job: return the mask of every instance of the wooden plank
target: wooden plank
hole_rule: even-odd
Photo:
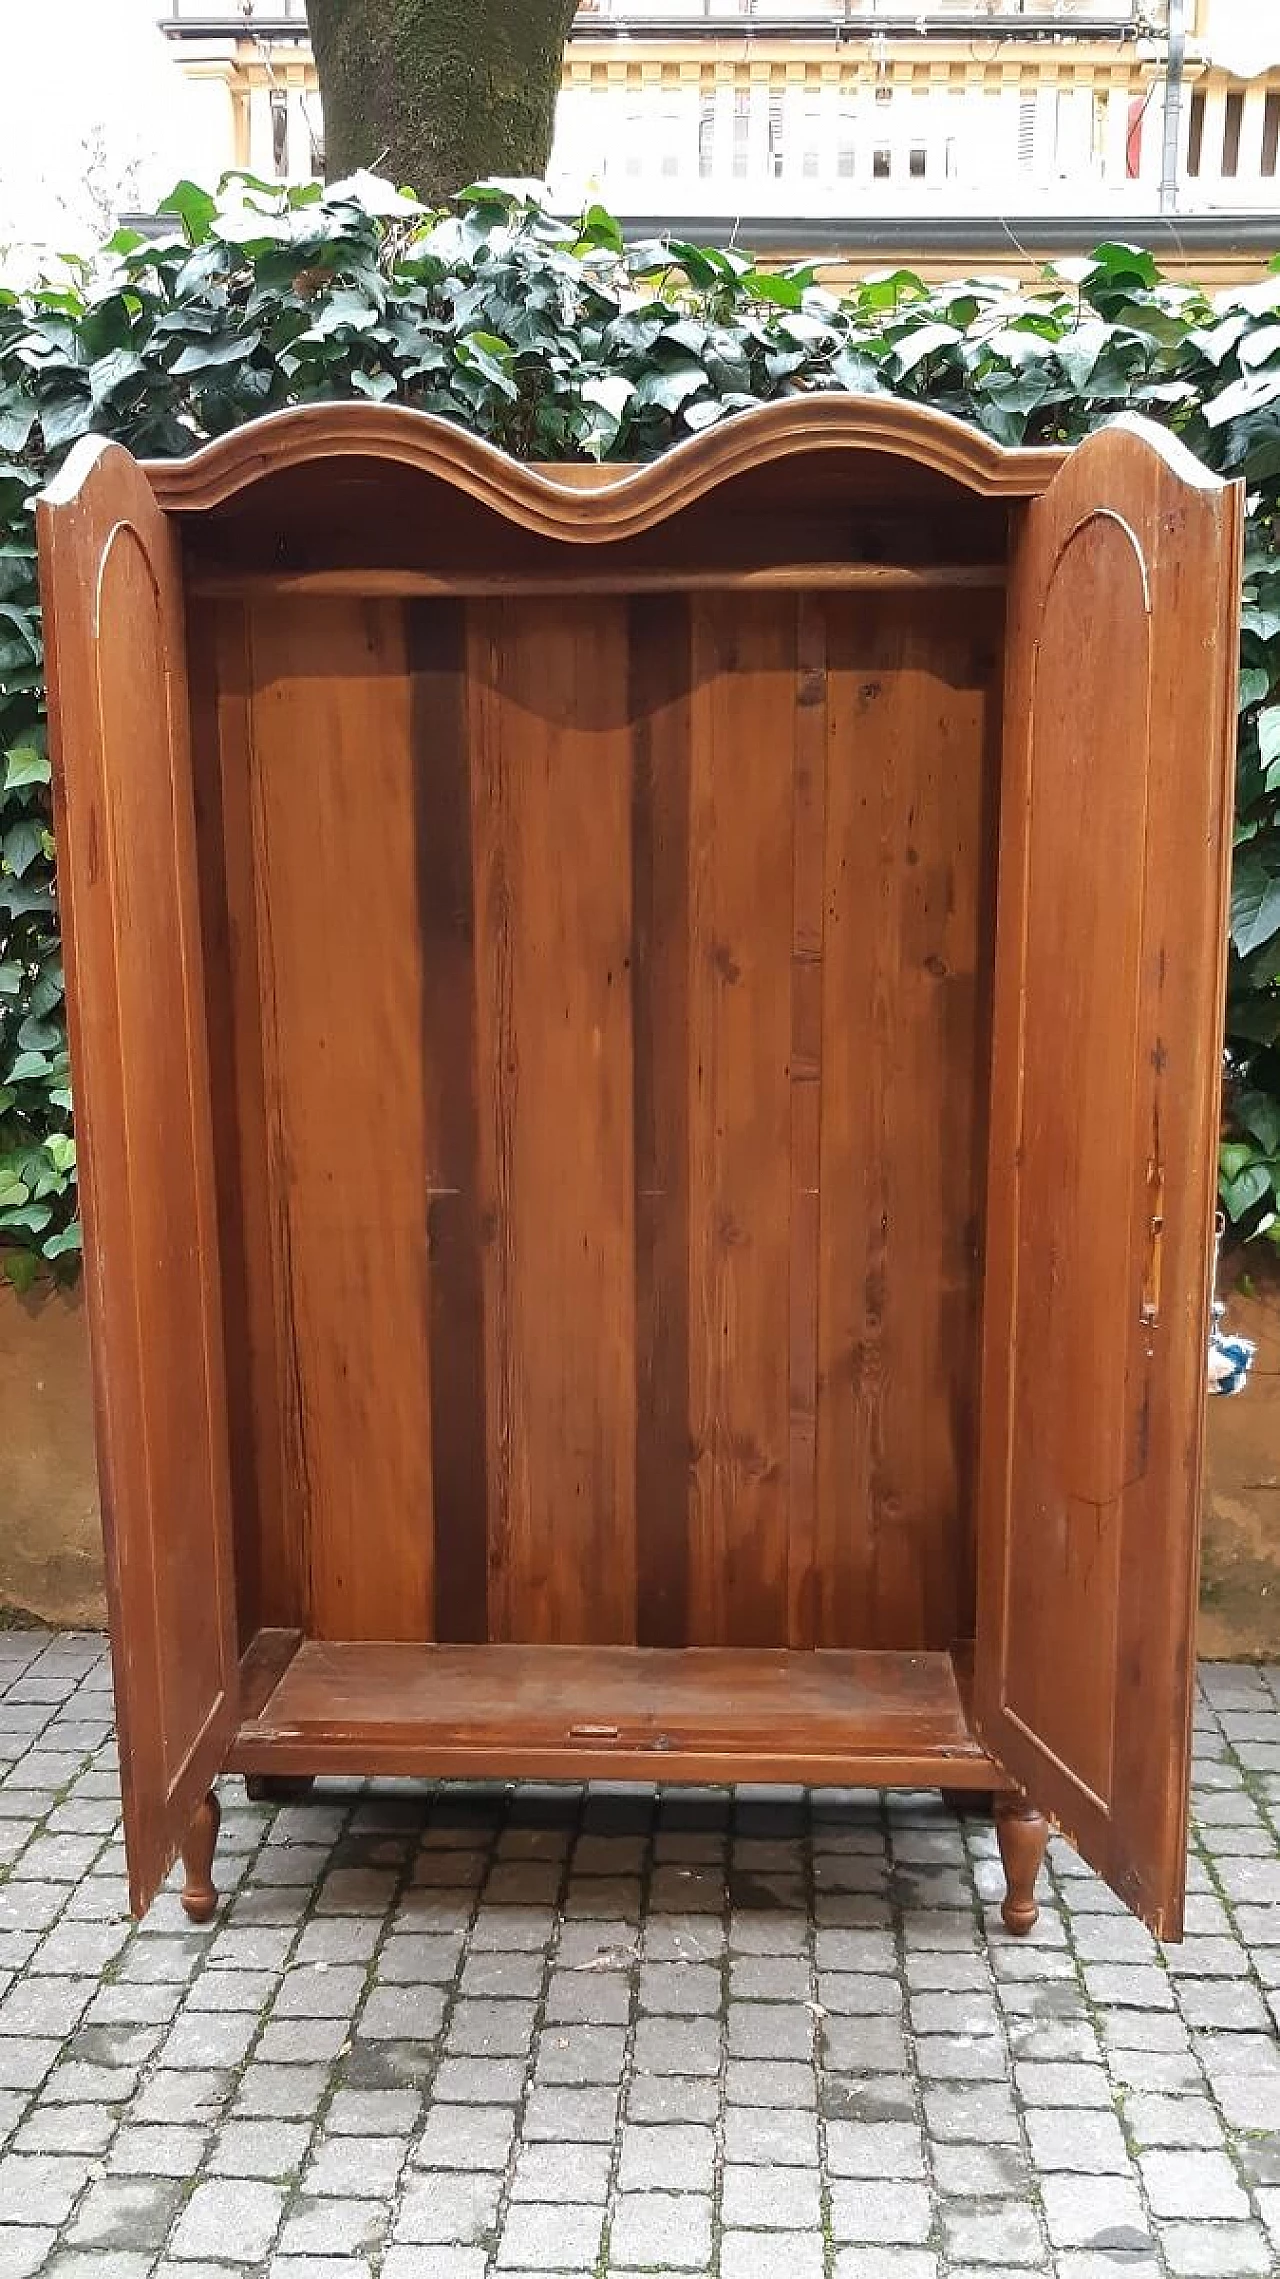
[[[630,845],[631,770],[626,613],[623,603],[527,601],[476,605],[469,617],[481,1156],[484,1202],[486,1379],[489,1391],[489,1634],[499,1640],[628,1640],[635,1626],[634,1112],[632,1095]]]
[[[694,683],[690,759],[690,1433],[693,1456],[688,1637],[695,1643],[776,1644],[787,1636],[790,1218],[792,870],[795,611],[769,599],[697,598],[692,606]]]
[[[633,725],[632,839],[636,1362],[636,1639],[643,1645],[681,1646],[688,1634],[689,1540],[689,862],[690,632],[688,605],[678,597],[635,600],[629,612],[630,713]]]
[[[487,1479],[483,1275],[474,987],[475,929],[465,606],[455,602],[412,604],[407,616],[417,880],[417,925],[422,945],[422,1035],[428,1192],[430,1392],[435,1637],[442,1640],[481,1641],[487,1637]]]
[[[988,1743],[1127,1903],[1164,1938],[1180,1936],[1184,1882],[1194,1625],[1234,746],[1241,488],[1220,486],[1165,437],[1126,424],[1087,439],[1019,530],[1011,586],[983,1336],[980,1561],[974,1712]]]
[[[261,1717],[302,1643],[301,1631],[289,1628],[262,1628],[252,1637],[240,1660],[239,1671],[239,1713],[241,1724],[251,1723]]]
[[[286,1495],[277,1399],[276,1328],[272,1277],[261,1266],[271,1255],[271,1203],[265,1117],[261,1002],[254,884],[256,867],[251,787],[252,675],[247,610],[225,600],[190,612],[189,637],[193,758],[220,1241],[228,1331],[225,1342],[239,1638],[251,1638],[260,1626],[295,1621],[302,1607],[305,1561],[296,1502]]]
[[[819,1611],[817,1433],[822,1027],[827,744],[827,627],[824,609],[806,597],[797,600],[793,748],[793,795],[790,1107],[790,1215],[788,1512],[787,1516],[788,1642],[795,1647],[817,1644]]]
[[[227,1404],[180,550],[140,471],[120,447],[94,443],[57,479],[38,510],[62,908],[86,1254],[86,1281],[131,1906],[148,1906],[209,1788],[235,1724],[236,1650]]]
[[[1002,588],[1005,576],[1003,563],[908,564],[792,561],[745,567],[616,567],[587,558],[573,571],[425,570],[376,566],[228,574],[207,568],[197,571],[191,589],[198,598],[354,598],[358,599],[561,598],[585,595],[686,594],[693,592],[853,591],[870,592]]]
[[[780,1650],[497,1645],[484,1648],[303,1643],[260,1711],[242,1724],[231,1759],[236,1769],[396,1768],[419,1774],[513,1772],[522,1777],[624,1777],[715,1780],[796,1777],[796,1768],[812,1763],[823,1778],[942,1779],[954,1786],[993,1786],[993,1769],[969,1732],[958,1675],[949,1655],[797,1653]]]
[[[972,1627],[964,1536],[971,1527],[978,1228],[987,1037],[990,910],[979,899],[990,874],[999,617],[987,603],[969,597],[923,611],[897,599],[828,609],[828,753],[821,1115],[822,1215],[819,1316],[817,1638],[824,1645],[941,1647]]]
[[[288,1493],[295,1501],[305,1548],[305,1627],[315,1636],[411,1638],[430,1634],[433,1607],[425,1119],[421,1069],[423,1016],[409,699],[401,615],[392,604],[256,603],[252,615],[255,880],[277,1339],[277,1389]]]

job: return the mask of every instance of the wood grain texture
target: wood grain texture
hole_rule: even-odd
[[[636,1579],[635,1639],[643,1646],[679,1646],[691,1639],[689,1517],[690,1492],[689,1081],[690,1023],[690,625],[687,601],[665,598],[634,600],[629,611],[629,708],[633,738],[631,835],[636,1391],[635,1457]]]
[[[275,1320],[275,1413],[283,1439],[282,1467],[304,1544],[303,1623],[314,1636],[421,1637],[432,1626],[432,1522],[425,1106],[423,1094],[421,968],[417,946],[415,806],[403,622],[394,604],[258,604],[251,617],[254,689],[251,763],[257,933]]]
[[[488,1636],[487,1531],[488,1509],[481,1176],[475,990],[476,935],[465,608],[459,603],[412,606],[406,617],[417,885],[416,907],[403,921],[421,945],[422,1037],[427,1205],[434,1600],[432,1633],[437,1639],[482,1641]]]
[[[1024,520],[1011,581],[983,1347],[979,1613],[975,1708],[986,1741],[1135,1910],[1166,1936],[1179,1936],[1184,1872],[1193,1632],[1230,828],[1240,528],[1240,493],[1184,478],[1130,429],[1091,438]]]
[[[469,620],[480,1120],[489,1491],[489,1636],[560,1643],[629,1640],[635,1632],[634,1114],[632,1084],[630,855],[631,753],[625,710],[628,677],[626,605],[619,603],[476,605]]]
[[[301,1605],[305,1558],[297,1500],[287,1496],[277,1409],[275,1310],[271,1274],[262,1267],[271,1255],[271,1200],[264,1138],[265,1112],[251,768],[253,672],[246,608],[230,600],[188,610],[193,770],[222,1276],[238,1634],[242,1648],[264,1624],[288,1621]]]
[[[782,1779],[799,1777],[803,1766],[830,1780],[946,1778],[956,1787],[992,1787],[994,1769],[969,1732],[956,1669],[948,1655],[794,1653],[781,1650],[494,1645],[484,1648],[306,1643],[289,1663],[272,1695],[238,1733],[231,1760],[236,1770],[395,1770],[477,1777],[513,1772],[528,1778]]]
[[[774,1645],[786,1638],[789,1419],[790,1149],[794,605],[736,604],[700,597],[691,604],[693,685],[690,744],[689,1215],[690,1339],[689,1432],[693,1466],[689,1558],[690,1638],[704,1644]]]
[[[828,765],[822,1051],[816,1567],[818,1644],[939,1646],[969,1632],[973,1609],[965,1542],[972,1525],[982,1115],[989,1047],[990,906],[985,900],[995,816],[999,616],[983,602],[958,600],[924,614],[890,600],[855,609],[828,604]]]
[[[87,1286],[131,1904],[140,1913],[157,1890],[217,1770],[234,1725],[236,1650],[229,1470],[213,1147],[190,750],[181,566],[177,542],[130,457],[115,446],[98,451],[79,490],[41,506],[39,524],[72,1059],[77,1083],[80,1192],[85,1221]]]
[[[746,470],[802,456],[820,446],[830,453],[883,454],[938,471],[980,497],[1033,497],[1047,486],[1065,456],[1055,449],[1009,450],[966,423],[921,405],[879,397],[833,393],[788,398],[755,408],[677,446],[647,467],[615,467],[586,487],[555,468],[518,463],[454,424],[401,406],[348,403],[295,407],[238,428],[182,459],[150,462],[146,473],[163,508],[176,513],[211,508],[286,470],[352,456],[442,477],[448,484],[513,525],[579,544],[619,540],[668,519]]]

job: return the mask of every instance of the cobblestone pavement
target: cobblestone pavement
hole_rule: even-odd
[[[309,1804],[258,1808],[228,1779],[218,1857],[225,1904],[206,1931],[188,1927],[170,1890],[137,1929],[125,1917],[108,1669],[98,1639],[0,1634],[0,2279],[219,2279],[252,2270],[295,2279],[516,2279],[517,2274],[719,2273],[721,2279],[992,2279],[1003,2271],[1098,2279],[1267,2273],[1280,2255],[1280,1673],[1219,1666],[1202,1671],[1188,1940],[1162,1951],[1063,1846],[1054,1846],[1041,1924],[1024,1944],[1001,1933],[991,1828],[951,1818],[936,1797],[823,1791],[443,1790],[333,1783]]]

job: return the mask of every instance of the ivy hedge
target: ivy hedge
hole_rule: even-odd
[[[372,177],[290,191],[235,175],[215,195],[184,181],[165,203],[163,235],[119,231],[92,262],[63,264],[57,280],[34,290],[0,290],[0,1259],[11,1283],[73,1273],[79,1244],[32,518],[34,496],[78,436],[108,432],[142,455],[170,456],[273,408],[324,398],[396,399],[461,423],[522,458],[646,459],[747,405],[802,390],[882,390],[929,402],[1011,444],[1071,441],[1125,406],[1168,424],[1214,469],[1247,478],[1249,501],[1221,1194],[1235,1231],[1280,1241],[1280,254],[1260,281],[1214,298],[1163,278],[1148,252],[1103,243],[1089,259],[1051,265],[1033,286],[992,275],[929,286],[908,269],[867,279],[836,296],[806,267],[765,271],[744,254],[668,240],[626,247],[615,219],[596,206],[571,225],[545,211],[536,184],[482,184],[436,212]]]

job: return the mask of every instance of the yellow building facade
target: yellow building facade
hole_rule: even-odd
[[[1175,268],[1184,242],[1198,275],[1256,267],[1271,215],[1280,246],[1280,4],[1275,0],[1184,0],[1185,59],[1176,115],[1176,165],[1170,169],[1166,122],[1170,0],[800,0],[584,0],[568,45],[549,177],[554,199],[567,210],[598,197],[626,221],[722,233],[734,224],[775,251],[857,252],[867,236],[916,244],[925,265],[954,270],[1003,246],[1014,261],[1172,209],[1182,226],[1155,235]],[[205,172],[230,164],[295,181],[323,170],[323,125],[302,0],[171,0],[162,17],[185,75],[199,90],[209,152]]]

